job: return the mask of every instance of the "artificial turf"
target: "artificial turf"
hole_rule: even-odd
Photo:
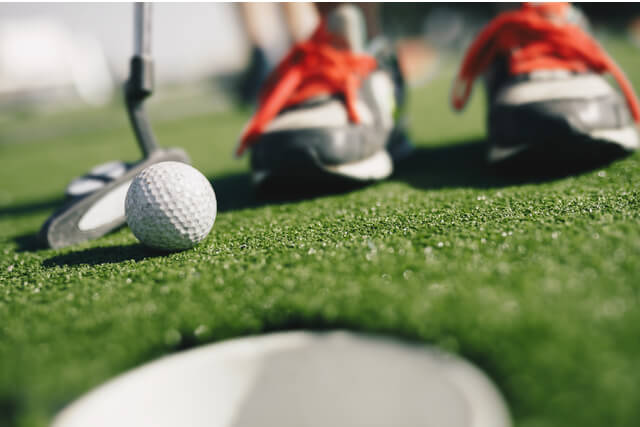
[[[340,194],[276,203],[255,199],[250,188],[246,161],[234,161],[230,154],[248,113],[232,111],[155,122],[161,144],[186,148],[198,168],[211,178],[219,199],[219,213],[212,234],[194,250],[159,256],[140,246],[127,227],[96,241],[62,250],[39,249],[33,235],[62,199],[62,192],[69,179],[93,165],[115,158],[134,160],[138,154],[122,108],[93,112],[5,118],[0,137],[0,425],[44,426],[55,412],[87,390],[122,372],[164,354],[227,338],[276,330],[344,328],[433,343],[464,356],[485,370],[504,393],[517,426],[633,426],[640,418],[639,324],[640,252],[640,155],[634,155],[603,167],[558,179],[504,176],[483,164],[484,110],[481,89],[463,116],[450,113],[447,97],[451,75],[445,73],[425,87],[414,91],[410,99],[411,133],[417,149],[389,181]],[[611,41],[611,51],[640,88],[640,57],[628,43]]]

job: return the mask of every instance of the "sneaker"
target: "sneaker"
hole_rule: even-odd
[[[339,180],[362,182],[380,180],[389,176],[393,169],[393,160],[408,154],[410,147],[401,129],[398,112],[403,96],[403,89],[396,62],[380,40],[373,44],[376,53],[364,53],[366,36],[364,22],[359,8],[348,5],[337,7],[327,19],[322,21],[309,40],[296,45],[267,80],[262,93],[258,109],[243,133],[236,154],[240,155],[246,150],[250,150],[253,181],[258,188],[271,179],[291,184],[335,178]]]
[[[601,153],[611,149],[617,152],[627,152],[639,148],[639,142],[636,124],[640,119],[640,106],[630,83],[619,67],[587,33],[585,16],[566,3],[524,5],[520,9],[502,13],[485,27],[468,49],[453,87],[452,102],[454,109],[461,110],[469,99],[474,79],[484,73],[488,96],[488,162],[498,164],[536,152],[549,159],[563,152],[572,156],[588,151]],[[611,73],[622,90],[622,95],[603,78],[604,73]]]

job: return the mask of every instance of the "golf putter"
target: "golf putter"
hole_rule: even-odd
[[[73,197],[47,220],[40,231],[40,237],[46,245],[52,248],[60,248],[100,237],[123,225],[125,221],[125,198],[132,179],[141,171],[153,164],[165,161],[175,161],[190,163],[189,157],[184,150],[176,148],[164,149],[157,146],[144,106],[144,101],[152,94],[154,81],[150,44],[151,20],[151,3],[134,3],[134,54],[131,60],[129,77],[125,85],[125,101],[128,114],[137,142],[143,152],[143,159],[136,163],[121,166],[125,169],[112,180],[91,172],[80,179],[91,179],[98,182],[103,181],[99,188],[76,197]]]

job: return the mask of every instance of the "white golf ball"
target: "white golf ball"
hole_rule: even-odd
[[[168,161],[152,165],[140,172],[133,180],[128,190],[125,202],[125,211],[127,222],[134,235],[144,244],[150,247],[162,250],[181,250],[193,247],[208,235],[214,223],[217,210],[217,202],[213,188],[207,178],[191,166],[180,162]]]

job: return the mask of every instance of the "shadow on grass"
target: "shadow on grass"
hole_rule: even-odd
[[[16,245],[16,252],[26,252],[38,250],[44,248],[43,242],[38,238],[38,234],[30,233],[13,237],[13,241]]]
[[[391,180],[406,182],[416,188],[427,190],[449,188],[497,188],[522,184],[547,182],[585,173],[605,166],[625,155],[615,148],[590,147],[582,150],[572,149],[566,152],[530,152],[520,158],[516,157],[509,163],[499,168],[489,165],[486,160],[486,142],[480,139],[457,142],[443,146],[423,146],[415,149],[411,156],[397,165],[396,171]],[[254,192],[248,172],[209,178],[216,190],[220,212],[256,207],[268,204],[286,203],[330,195],[344,193],[364,188],[364,184],[344,184],[325,177],[316,181],[302,181],[284,177],[272,181],[267,188],[263,188],[259,196]]]
[[[250,175],[244,172],[242,173],[235,173],[223,176],[212,176],[208,177],[215,191],[218,205],[218,212],[225,212],[260,206],[260,201],[255,198],[251,183]]]
[[[209,178],[215,190],[218,203],[218,212],[224,212],[269,205],[291,203],[320,197],[346,193],[363,188],[367,184],[357,183],[347,183],[330,176],[325,176],[314,179],[299,179],[288,177],[273,177],[256,192],[251,182],[250,173],[243,172],[225,176]]]
[[[423,146],[416,149],[409,158],[398,164],[391,180],[406,182],[416,188],[426,190],[449,188],[497,188],[522,184],[545,182],[587,172],[607,165],[622,156],[621,151],[597,147],[574,147],[563,153],[558,150],[527,154],[498,169],[488,164],[485,158],[486,144],[482,139],[463,141],[443,146]],[[215,189],[218,201],[218,212],[225,212],[276,204],[283,204],[354,191],[363,188],[364,184],[347,184],[327,176],[311,181],[286,177],[274,178],[257,193],[253,188],[249,173],[244,172],[209,178]],[[59,262],[65,264],[94,264],[119,262],[132,259],[137,260],[158,254],[145,249],[143,245],[133,245],[125,247],[97,248],[53,258],[47,261],[51,263]],[[23,214],[56,207],[63,201],[59,197],[39,202],[5,208],[0,213]],[[29,251],[42,248],[35,235],[21,235],[13,239],[20,251]]]
[[[65,199],[59,196],[55,196],[46,199],[29,202],[0,208],[0,216],[7,215],[18,215],[31,214],[50,209],[56,208],[62,205]]]
[[[23,406],[21,401],[18,397],[9,395],[0,395],[0,425],[5,425],[9,426],[12,425],[17,425],[18,415],[23,409]]]
[[[615,147],[591,147],[582,150],[554,151],[529,152],[521,157],[516,157],[509,162],[499,167],[489,165],[486,159],[486,143],[482,140],[471,140],[443,146],[417,148],[410,157],[398,165],[392,180],[406,182],[416,188],[427,190],[449,188],[479,188],[484,189],[526,184],[547,182],[585,173],[604,167],[628,154]]]
[[[140,261],[149,258],[153,258],[166,255],[168,253],[152,250],[139,243],[134,244],[112,246],[106,247],[96,247],[55,256],[43,261],[42,265],[47,268],[62,266],[94,265],[119,263],[125,261]]]

